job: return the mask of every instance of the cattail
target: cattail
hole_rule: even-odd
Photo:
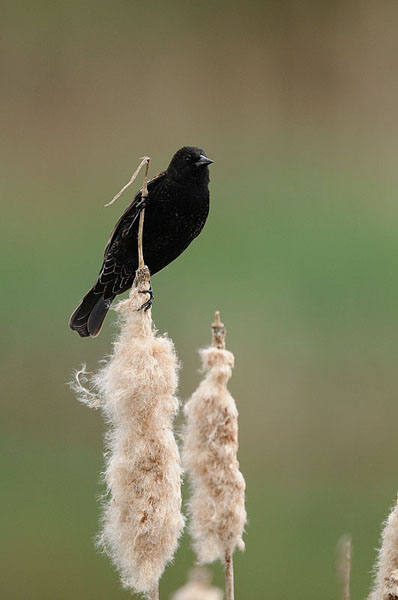
[[[223,600],[224,595],[222,590],[211,585],[211,575],[209,571],[202,567],[197,567],[190,572],[188,583],[178,590],[171,596],[171,600]]]
[[[225,330],[217,311],[213,331],[213,339],[212,346],[200,351],[205,377],[185,407],[186,425],[184,434],[183,457],[184,466],[189,473],[192,489],[192,494],[189,502],[190,528],[194,547],[199,563],[208,563],[220,558],[225,562],[226,574],[226,596],[228,600],[233,597],[233,571],[232,556],[235,548],[244,549],[242,536],[246,520],[245,501],[245,481],[240,471],[237,458],[238,442],[238,412],[234,400],[227,389],[227,383],[231,376],[234,363],[234,355],[225,349]]]
[[[99,403],[109,424],[109,431],[106,436],[107,452],[105,475],[108,494],[104,504],[103,529],[99,542],[111,558],[120,573],[123,585],[138,593],[146,593],[151,598],[157,598],[158,583],[167,562],[172,559],[184,524],[181,512],[181,467],[179,453],[172,429],[172,421],[179,406],[175,394],[177,383],[177,360],[171,340],[156,335],[152,328],[151,311],[138,310],[144,301],[142,292],[149,288],[149,270],[145,267],[139,269],[129,298],[119,303],[116,308],[120,316],[121,329],[108,362],[94,379],[100,398]],[[89,404],[95,405],[93,398],[88,396]]]
[[[346,535],[340,539],[338,546],[337,574],[341,584],[342,594],[342,600],[350,600],[350,578],[351,572],[352,550],[352,541],[350,536]]]
[[[398,600],[398,504],[396,502],[383,526],[381,538],[381,545],[375,567],[375,575],[373,589],[368,600]]]

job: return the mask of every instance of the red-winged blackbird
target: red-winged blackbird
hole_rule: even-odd
[[[208,167],[213,161],[207,157],[204,151],[195,147],[182,147],[173,157],[167,170],[152,178],[148,183],[148,197],[143,201],[140,190],[121,216],[112,233],[104,252],[104,258],[97,281],[81,302],[70,318],[69,326],[83,337],[96,336],[99,332],[107,312],[115,296],[124,292],[132,286],[138,264],[138,250],[137,245],[139,213],[145,207],[143,242],[144,260],[152,275],[164,268],[182,253],[201,231],[206,221],[209,210],[209,172]]]

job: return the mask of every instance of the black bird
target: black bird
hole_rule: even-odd
[[[179,256],[200,233],[206,221],[209,210],[209,166],[213,161],[207,157],[204,151],[196,147],[182,147],[173,157],[167,169],[154,177],[148,183],[148,196],[145,200],[141,198],[142,189],[138,192],[117,223],[105,248],[103,261],[97,281],[85,296],[70,318],[69,326],[83,337],[98,335],[107,312],[116,296],[126,291],[132,286],[138,264],[138,250],[137,245],[139,213],[145,207],[143,242],[144,260],[152,275],[158,272]]]

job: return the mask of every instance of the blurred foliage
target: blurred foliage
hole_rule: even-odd
[[[2,376],[3,556],[0,588],[2,599],[100,599],[126,597],[107,559],[96,553],[92,542],[98,527],[103,425],[99,415],[78,404],[66,385],[73,369],[85,360],[93,371],[98,360],[109,352],[115,319],[110,314],[99,339],[83,341],[67,329],[67,318],[96,275],[109,232],[130,197],[129,193],[108,210],[102,207],[129,177],[140,155],[151,154],[154,173],[164,168],[179,145],[201,145],[216,162],[211,168],[211,215],[203,233],[184,255],[154,278],[154,318],[158,328],[171,334],[183,364],[180,393],[185,400],[199,382],[197,349],[209,342],[213,311],[220,308],[236,363],[231,389],[240,409],[240,460],[248,485],[247,552],[236,557],[237,597],[249,600],[268,597],[336,598],[338,592],[334,574],[335,544],[344,531],[353,534],[353,598],[366,595],[379,528],[398,485],[396,473],[397,303],[396,105],[398,101],[396,3],[350,2],[173,2],[162,4],[129,1],[43,2],[6,3],[2,11],[1,64],[3,87],[0,104],[3,117],[1,158],[2,224]],[[187,537],[162,582],[163,598],[182,584],[193,560]],[[216,581],[221,584],[222,570],[215,565]]]

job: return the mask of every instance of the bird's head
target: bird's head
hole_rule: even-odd
[[[201,149],[196,147],[185,146],[177,151],[173,157],[167,170],[168,173],[172,174],[173,178],[188,180],[209,180],[208,165],[214,162],[207,157],[205,152]]]

